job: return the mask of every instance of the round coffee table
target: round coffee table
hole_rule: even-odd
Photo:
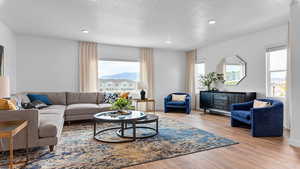
[[[139,139],[152,137],[158,134],[159,133],[158,128],[158,121],[159,117],[157,115],[153,114],[147,114],[145,118],[138,120],[135,122],[135,127],[136,129],[140,129],[145,130],[142,134],[141,136],[136,136],[135,138]],[[117,133],[120,137],[125,138],[132,138],[132,135],[126,135],[125,136],[124,131],[128,130],[132,130],[133,129],[133,125],[132,127],[127,127],[127,123],[125,123],[125,128],[122,134],[122,130],[118,130]],[[150,127],[146,126],[136,126],[136,125],[141,124],[148,124],[151,123],[155,123],[155,128]],[[151,130],[153,132],[144,132],[147,130]]]
[[[94,115],[94,139],[95,139],[102,142],[111,143],[120,143],[131,142],[136,140],[136,122],[139,120],[146,118],[146,114],[144,112],[136,111],[130,111],[130,113],[125,115],[119,114],[118,112],[114,111],[108,111],[110,112],[105,112],[99,113]],[[120,132],[121,137],[124,136],[125,126],[125,124],[129,124],[127,123],[132,124],[132,128],[133,132],[132,133],[132,137],[129,138],[125,140],[106,140],[101,137],[102,134],[107,131],[118,130],[117,132]],[[107,123],[117,123],[122,125],[119,127],[112,127],[103,129],[99,131],[97,131],[97,124],[98,122]]]

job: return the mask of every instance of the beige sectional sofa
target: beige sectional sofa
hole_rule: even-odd
[[[0,110],[0,121],[26,120],[29,121],[29,147],[34,147],[49,146],[51,152],[56,144],[57,145],[65,121],[71,122],[77,120],[87,120],[92,119],[94,114],[97,113],[111,110],[111,105],[104,103],[104,93],[92,93],[70,92],[27,92],[33,94],[40,94],[47,95],[49,99],[53,104],[45,108],[37,110],[35,109],[26,110],[6,111]],[[15,137],[14,142],[14,149],[21,149],[26,147],[25,135],[25,131],[23,131]],[[11,98],[22,102],[28,102],[27,98],[23,96],[28,93],[19,93]],[[1,150],[7,150],[8,149],[6,140],[3,140],[3,146]]]

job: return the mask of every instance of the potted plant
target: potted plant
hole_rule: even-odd
[[[119,112],[117,113],[124,114],[128,114],[127,110],[130,110],[134,108],[132,105],[132,101],[129,100],[125,98],[119,98],[113,103],[112,104],[112,108],[113,110],[117,110]]]
[[[205,86],[206,86],[208,91],[212,90],[211,89],[211,85],[214,83],[219,81],[224,82],[224,74],[215,72],[211,72],[203,76],[201,76],[201,83]]]

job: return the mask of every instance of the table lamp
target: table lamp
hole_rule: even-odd
[[[10,96],[10,90],[9,83],[9,79],[8,77],[0,76],[0,98],[9,98]]]
[[[142,90],[140,92],[141,100],[145,100],[145,96],[146,94],[145,89],[147,89],[147,87],[145,83],[141,82],[139,82],[138,85],[138,89]]]

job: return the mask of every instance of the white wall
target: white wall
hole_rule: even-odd
[[[8,76],[10,80],[11,93],[15,93],[16,91],[16,40],[15,33],[11,30],[3,23],[0,20],[0,45],[4,46],[4,61],[5,69],[4,67],[5,76]]]
[[[235,86],[221,86],[221,89],[231,91],[253,91],[258,93],[258,97],[265,97],[266,93],[266,59],[265,55],[266,51],[266,48],[272,47],[284,44],[287,45],[288,29],[287,25],[283,25],[278,27],[272,28],[259,32],[254,33],[239,37],[234,39],[213,44],[203,47],[198,48],[198,58],[205,58],[206,64],[206,72],[217,71],[217,66],[220,62],[223,57],[227,57],[231,56],[238,55],[247,62],[247,76],[239,85]]]
[[[185,54],[184,52],[168,50],[160,49],[154,49],[154,84],[155,92],[156,108],[160,110],[163,110],[164,97],[173,92],[185,92],[186,88],[186,81],[185,77],[186,73],[186,59]]]
[[[139,48],[134,47],[120,46],[116,46],[99,44],[98,47],[98,54],[100,59],[117,60],[134,61],[138,61],[139,59]]]
[[[78,91],[79,78],[78,47],[78,42],[69,40],[64,40],[33,36],[19,35],[17,37],[17,67],[18,83],[17,88],[18,92],[25,91]],[[186,62],[184,52],[160,49],[154,49],[154,56],[155,96],[157,104],[156,109],[163,109],[163,98],[172,92],[179,92],[185,90],[185,70]],[[98,49],[99,57],[104,59],[117,60],[139,60],[140,51],[139,48],[134,47],[118,46],[105,45],[99,44]]]
[[[54,39],[41,37],[28,36],[22,35],[17,35],[17,78],[18,76],[17,90],[18,92],[25,91],[77,91],[79,87],[78,55],[78,42],[69,40]]]

